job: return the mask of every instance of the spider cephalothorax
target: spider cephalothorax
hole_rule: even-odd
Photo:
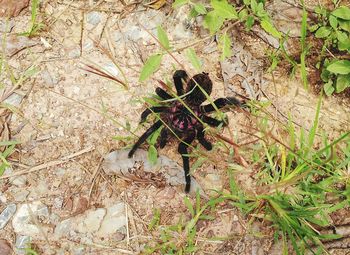
[[[178,97],[183,99],[178,100],[160,87],[156,88],[156,93],[163,101],[161,105],[147,108],[141,115],[141,122],[144,122],[149,114],[153,113],[160,113],[160,119],[156,122],[142,135],[129,152],[128,156],[131,158],[139,146],[154,132],[163,126],[159,140],[159,145],[162,149],[166,144],[169,135],[176,134],[181,140],[178,147],[178,152],[182,155],[186,184],[185,191],[189,193],[191,180],[189,173],[190,168],[187,147],[197,138],[200,144],[208,150],[212,150],[212,145],[204,136],[204,129],[203,122],[216,127],[224,122],[208,116],[205,114],[215,111],[213,104],[201,105],[211,93],[212,89],[212,82],[207,73],[201,73],[194,76],[190,79],[185,71],[181,70],[177,70],[173,76],[174,82]],[[241,106],[241,102],[233,97],[215,99],[214,104],[219,109],[227,105],[232,105]],[[183,82],[186,82],[186,88],[183,87]]]

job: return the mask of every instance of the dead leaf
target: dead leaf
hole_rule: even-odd
[[[166,4],[166,0],[154,0],[156,1],[152,1],[146,4],[144,4],[153,9],[159,10],[157,9],[159,9],[165,5]]]

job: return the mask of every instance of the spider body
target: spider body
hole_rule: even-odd
[[[201,106],[207,98],[207,95],[210,95],[212,90],[212,82],[207,73],[203,73],[197,74],[190,79],[185,71],[181,70],[177,70],[173,76],[175,87],[178,95],[182,100],[177,100],[160,87],[156,88],[156,94],[165,102],[160,106],[156,106],[148,108],[141,113],[141,123],[145,121],[148,115],[153,112],[160,113],[160,120],[156,121],[138,140],[133,146],[128,155],[131,158],[139,146],[154,132],[163,126],[160,134],[159,143],[159,147],[162,148],[167,144],[168,136],[175,133],[181,140],[178,147],[178,151],[182,156],[186,182],[185,191],[189,193],[191,181],[189,173],[190,169],[188,153],[187,148],[196,138],[203,147],[208,150],[212,150],[212,144],[205,138],[203,122],[215,127],[225,123],[216,119],[206,115],[207,113],[214,112],[216,107],[219,109],[228,105],[242,106],[241,102],[234,97],[222,98],[217,99],[211,104]],[[183,81],[186,85],[186,88],[183,87]]]
[[[164,120],[168,126],[170,126],[174,132],[178,135],[180,135],[185,132],[190,132],[195,131],[195,130],[200,124],[199,120],[196,118],[200,118],[200,110],[198,106],[191,108],[192,112],[197,116],[194,116],[181,102],[175,101],[173,105],[169,108],[169,113],[163,113],[160,115],[162,120]]]

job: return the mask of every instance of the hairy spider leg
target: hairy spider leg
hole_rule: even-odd
[[[165,127],[161,130],[160,137],[160,141],[159,139],[160,143],[159,144],[160,148],[164,148],[167,142],[168,135],[168,131],[167,127]]]
[[[140,123],[141,123],[145,122],[148,116],[149,115],[153,112],[157,113],[165,111],[168,107],[162,106],[153,106],[155,107],[150,107],[143,111],[141,115],[141,118]]]
[[[203,126],[199,126],[201,127],[197,128],[197,138],[200,143],[206,150],[210,151],[212,148],[212,144],[207,140],[206,139],[204,135],[205,135]]]
[[[172,99],[173,97],[170,95],[163,89],[159,87],[157,87],[155,91],[157,95],[163,99],[164,100]]]
[[[244,105],[237,99],[233,97],[229,97],[225,98],[220,98],[215,100],[214,102],[215,106],[219,109],[224,107],[228,105],[233,105],[242,107],[240,106]],[[215,111],[215,109],[213,105],[212,104],[208,104],[208,105],[201,106],[201,111],[204,113],[209,113]]]
[[[188,152],[187,149],[189,144],[191,144],[195,138],[195,132],[191,132],[188,137],[181,142],[178,147],[178,152],[182,155],[184,172],[185,176],[186,185],[185,187],[185,191],[187,194],[190,190],[191,182],[191,178],[189,173],[190,171],[189,161],[189,157],[187,156]]]
[[[186,72],[187,71],[181,70],[176,70],[173,76],[173,78],[175,86],[177,93],[178,96],[180,96],[184,94],[184,90],[183,83],[184,80],[187,84],[188,76]]]
[[[160,127],[161,127],[163,121],[159,120],[148,129],[143,134],[134,145],[128,154],[128,157],[131,158],[140,145],[145,142],[148,137]]]
[[[224,121],[220,121],[214,118],[204,115],[203,114],[201,118],[202,120],[202,121],[210,125],[210,126],[217,127],[221,124],[223,123],[224,125],[225,123]]]

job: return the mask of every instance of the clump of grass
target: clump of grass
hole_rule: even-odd
[[[198,192],[193,206],[187,197],[184,202],[191,216],[187,221],[181,220],[178,224],[170,226],[158,226],[159,236],[156,243],[147,248],[148,253],[157,252],[172,254],[184,254],[195,251],[200,248],[193,245],[197,240],[196,225],[199,219],[212,220],[221,206],[230,206],[238,208],[252,223],[254,220],[268,222],[275,230],[274,239],[283,241],[283,254],[287,254],[291,246],[296,254],[303,254],[307,250],[322,252],[324,249],[322,241],[340,238],[339,234],[330,234],[323,231],[332,224],[329,215],[340,209],[350,206],[350,194],[349,190],[350,178],[346,170],[350,164],[350,133],[345,133],[333,142],[329,142],[326,135],[323,135],[323,146],[319,149],[315,149],[320,109],[322,100],[320,99],[317,107],[313,125],[309,131],[301,129],[299,135],[291,119],[284,128],[288,135],[286,139],[266,135],[269,126],[268,119],[263,117],[259,127],[261,127],[261,136],[265,136],[254,146],[254,152],[251,156],[252,165],[257,166],[258,172],[255,179],[259,180],[255,193],[250,193],[235,182],[235,170],[239,168],[236,164],[231,164],[228,170],[229,182],[228,192],[218,192],[216,196],[205,202],[201,201]],[[261,111],[252,109],[253,114],[263,115]]]

